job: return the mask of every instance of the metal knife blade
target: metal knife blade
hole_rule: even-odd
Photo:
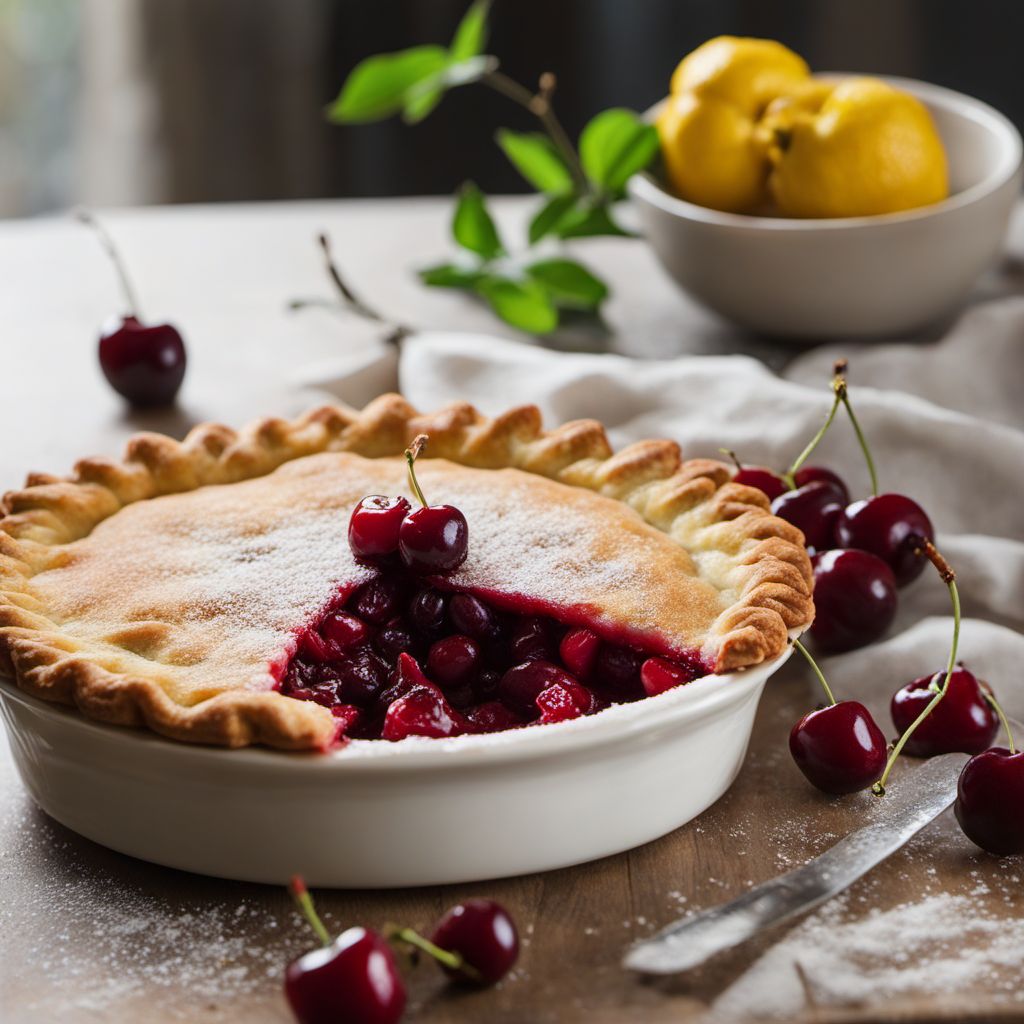
[[[715,954],[742,943],[766,929],[813,908],[835,896],[905,844],[912,837],[954,802],[958,775],[967,758],[962,754],[947,754],[930,759],[923,766],[901,776],[898,786],[878,801],[872,821],[853,832],[807,864],[756,887],[736,899],[681,920],[630,948],[622,963],[626,968],[649,974],[673,974],[696,966]]]

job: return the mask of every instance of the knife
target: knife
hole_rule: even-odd
[[[962,754],[945,754],[931,759],[911,773],[905,773],[891,793],[879,799],[872,821],[849,835],[805,865],[758,886],[734,900],[678,921],[632,947],[622,961],[626,968],[648,974],[672,974],[695,967],[717,953],[733,947],[778,924],[815,907],[838,894],[901,847],[955,801],[958,775],[967,758]]]

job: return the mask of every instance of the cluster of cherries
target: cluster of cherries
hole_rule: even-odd
[[[80,210],[78,218],[94,230],[113,264],[124,296],[127,312],[113,317],[102,327],[98,351],[101,369],[112,388],[133,406],[140,408],[168,406],[173,403],[184,379],[187,361],[186,349],[180,332],[169,323],[146,324],[140,319],[138,302],[120,255],[102,224],[88,211]]]
[[[533,723],[548,724],[592,714],[614,702],[634,701],[688,682],[709,670],[696,657],[689,663],[646,654],[633,644],[611,642],[585,626],[571,627],[546,615],[500,611],[472,593],[452,591],[446,577],[466,560],[469,530],[463,513],[451,505],[428,506],[416,478],[415,463],[427,440],[422,434],[407,451],[410,485],[421,506],[414,509],[405,497],[370,496],[361,500],[351,515],[348,537],[355,558],[381,571],[298,635],[297,652],[285,670],[279,689],[287,696],[315,701],[332,709],[343,736],[397,741],[412,735],[436,738],[500,731]]]
[[[497,901],[470,899],[447,910],[427,937],[409,928],[388,928],[386,934],[354,926],[332,940],[316,911],[303,879],[294,877],[289,889],[322,945],[295,959],[286,968],[284,984],[285,996],[299,1024],[395,1024],[402,1016],[406,1003],[406,992],[392,943],[423,952],[437,962],[454,983],[469,987],[493,986],[511,970],[519,954],[519,938],[512,916]]]
[[[828,794],[846,794],[870,788],[879,796],[900,753],[923,758],[956,751],[973,755],[960,774],[955,812],[965,834],[985,850],[997,854],[1024,852],[1024,820],[1007,809],[1024,804],[1024,753],[1016,753],[1008,724],[989,686],[956,661],[961,610],[953,570],[935,547],[931,522],[919,505],[901,494],[877,494],[877,478],[869,449],[851,406],[844,377],[846,363],[839,363],[833,381],[835,400],[826,422],[784,479],[764,468],[741,468],[733,479],[762,489],[772,501],[772,511],[801,528],[812,555],[816,617],[810,633],[819,649],[829,653],[845,651],[879,638],[890,626],[896,611],[896,588],[913,580],[930,561],[949,588],[954,614],[953,642],[947,669],[913,680],[895,693],[889,706],[898,737],[892,749],[868,709],[861,702],[835,699],[822,673],[802,643],[793,641],[819,678],[830,703],[802,717],[791,730],[789,750],[809,782]],[[850,504],[847,488],[835,473],[824,467],[801,467],[828,429],[840,404],[845,406],[862,447],[873,483],[874,496]],[[1010,748],[992,748],[1001,724],[1005,726]]]

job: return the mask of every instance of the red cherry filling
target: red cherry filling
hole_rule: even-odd
[[[495,604],[480,594],[442,592],[443,579],[431,578],[427,586],[401,569],[391,569],[346,594],[296,637],[296,651],[283,670],[279,690],[287,696],[313,701],[331,709],[339,721],[339,736],[396,740],[411,736],[441,737],[500,731],[533,723],[548,724],[595,713],[612,701],[632,701],[688,682],[712,670],[697,655],[677,661],[637,647],[635,639],[581,626],[569,626],[549,614],[536,614],[536,606],[513,597],[494,595]]]
[[[939,754],[957,752],[977,754],[991,746],[999,729],[998,715],[986,697],[982,685],[973,674],[961,666],[952,671],[945,696],[922,721],[904,745],[903,752],[912,756],[929,757]],[[939,672],[934,675],[918,678],[897,691],[891,700],[891,712],[894,724],[901,735],[906,732],[931,701],[944,682],[946,672]]]

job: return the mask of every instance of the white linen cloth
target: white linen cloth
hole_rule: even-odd
[[[549,425],[580,417],[601,419],[616,446],[648,437],[676,439],[685,455],[720,457],[719,447],[733,448],[744,462],[785,469],[823,422],[831,402],[831,364],[838,355],[850,355],[851,397],[877,463],[881,489],[905,493],[923,505],[935,524],[938,544],[958,573],[964,616],[959,655],[971,669],[991,683],[1011,714],[1024,718],[1024,387],[1020,354],[1024,322],[1024,301],[992,325],[971,322],[989,316],[983,307],[974,311],[936,348],[911,344],[817,349],[796,360],[789,369],[795,380],[780,379],[757,360],[742,356],[703,356],[644,362],[614,355],[556,353],[535,346],[469,333],[423,333],[406,340],[400,355],[386,348],[303,370],[301,383],[357,406],[394,386],[422,410],[465,399],[491,415],[519,403],[537,403]],[[837,694],[866,702],[889,732],[888,699],[901,684],[945,667],[952,630],[948,592],[931,568],[902,592],[895,627],[879,643],[822,663]],[[868,475],[852,429],[842,411],[811,461],[830,465],[847,480],[855,497],[868,494]],[[983,374],[968,350],[985,345],[984,367],[1005,367],[1006,374]]]

